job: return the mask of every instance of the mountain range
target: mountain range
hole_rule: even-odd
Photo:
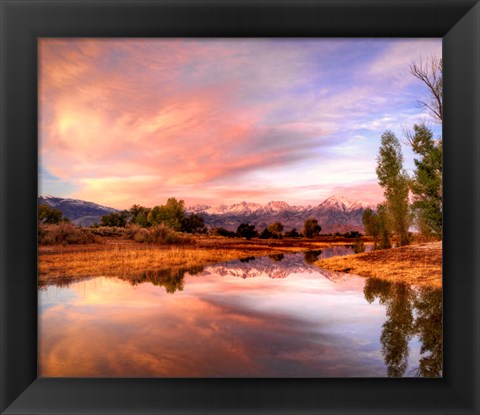
[[[342,196],[334,195],[315,206],[294,206],[282,201],[272,201],[264,205],[256,203],[243,202],[230,205],[223,204],[218,206],[198,205],[187,207],[187,210],[202,216],[209,227],[223,227],[229,230],[235,230],[240,223],[248,222],[255,225],[258,230],[262,230],[272,222],[278,221],[283,224],[286,231],[295,228],[299,231],[303,228],[304,221],[309,218],[317,219],[322,228],[322,233],[357,231],[363,232],[362,215],[366,208],[375,208],[372,204],[364,202],[350,200]]]
[[[248,222],[255,225],[258,230],[262,230],[271,223],[277,221],[283,223],[285,232],[294,228],[300,231],[303,227],[304,221],[309,218],[317,219],[322,228],[322,233],[357,231],[363,232],[362,215],[366,208],[373,208],[373,205],[365,202],[353,201],[342,196],[335,195],[314,206],[294,206],[282,201],[273,201],[263,204],[244,202],[228,205],[222,204],[217,206],[203,205],[190,206],[185,209],[189,212],[195,213],[203,217],[207,227],[222,227],[233,231],[242,223]],[[116,209],[77,199],[62,198],[51,196],[41,196],[37,199],[39,204],[46,204],[59,210],[74,223],[81,226],[88,226],[99,222],[102,216],[112,212],[119,212]]]

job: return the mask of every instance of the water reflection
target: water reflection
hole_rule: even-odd
[[[420,364],[416,375],[424,377],[437,377],[442,376],[443,349],[442,336],[442,292],[440,289],[432,290],[434,289],[422,288],[419,294],[415,301],[415,305],[417,312],[417,316],[415,324],[415,329],[419,336],[422,342],[421,351],[422,355],[427,354],[420,359]]]
[[[254,261],[256,258],[254,256],[250,256],[248,257],[242,258],[241,257],[239,261],[245,263],[249,263],[247,262]]]
[[[274,254],[267,256],[272,260],[276,262],[281,262],[284,258],[284,254]]]
[[[203,271],[203,266],[196,266],[198,267],[182,268],[176,270],[164,269],[152,271],[147,271],[137,276],[125,278],[125,279],[133,285],[136,285],[148,282],[155,286],[164,287],[167,293],[172,294],[178,291],[183,291],[184,287],[184,278],[186,273],[193,275],[197,274]]]
[[[127,279],[99,277],[44,287],[40,292],[39,361],[39,376],[124,376],[241,377],[327,377],[442,376],[441,290],[416,290],[408,286],[324,271],[311,264],[314,256],[327,257],[346,250],[325,250],[318,252],[278,255],[259,258],[248,258],[205,267],[185,269],[148,271]]]
[[[409,343],[413,336],[418,335],[422,343],[420,352],[422,356],[418,368],[414,370],[415,375],[425,377],[438,377],[442,375],[442,293],[440,289],[424,288],[415,290],[406,284],[393,283],[371,278],[366,281],[364,289],[365,298],[371,304],[376,298],[386,309],[387,319],[383,325],[380,339],[382,346],[382,351],[387,367],[387,373],[389,377],[399,377],[404,376],[408,365],[409,349]]]

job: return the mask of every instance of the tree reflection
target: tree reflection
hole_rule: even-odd
[[[415,302],[415,306],[417,311],[417,316],[415,324],[415,328],[422,342],[421,350],[421,354],[424,355],[420,360],[420,364],[417,373],[418,376],[429,377],[438,377],[442,376],[442,359],[443,353],[442,330],[442,293],[441,289],[434,289],[422,288]]]
[[[284,254],[272,254],[268,256],[268,257],[275,262],[281,262],[284,258]]]
[[[442,314],[441,289],[424,288],[416,290],[406,284],[396,283],[369,278],[364,286],[364,293],[366,300],[370,303],[377,299],[386,307],[387,320],[383,325],[380,341],[382,345],[382,351],[387,369],[388,377],[400,377],[404,375],[408,365],[409,348],[408,343],[414,335],[419,335],[422,342],[421,355],[428,354],[420,359],[420,365],[416,374],[420,376],[440,376],[442,364]]]
[[[240,258],[239,261],[243,263],[247,263],[251,261],[254,261],[256,258],[254,256],[250,256],[248,257]]]
[[[311,265],[317,261],[322,252],[322,250],[314,250],[310,251],[304,252],[304,260],[306,263]]]
[[[173,269],[165,269],[145,271],[145,272],[136,276],[125,278],[133,285],[137,285],[143,283],[148,282],[156,286],[164,287],[167,293],[172,294],[178,291],[183,291],[184,285],[184,279],[185,273],[189,273],[190,275],[194,275],[203,271],[203,266],[196,266],[196,267]]]

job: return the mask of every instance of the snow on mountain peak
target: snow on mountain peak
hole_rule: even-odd
[[[366,202],[360,201],[353,201],[343,196],[333,195],[322,202],[319,206],[323,207],[334,208],[338,208],[343,210],[348,211],[355,209],[359,209],[363,208],[372,207],[372,205]]]
[[[270,201],[263,207],[266,209],[276,212],[284,210],[291,210],[292,207],[287,203],[282,201]]]
[[[240,214],[251,213],[256,211],[262,208],[262,205],[255,203],[251,203],[243,201],[239,203],[233,204],[228,206],[224,204],[217,206],[209,207],[202,211],[209,214]]]
[[[215,206],[203,205],[197,205],[186,208],[188,211],[196,213],[206,213],[212,215],[229,215],[227,214],[238,215],[255,213],[278,213],[286,211],[291,212],[300,212],[312,209],[312,206],[293,206],[283,201],[270,201],[264,205],[260,204],[243,201],[238,203],[227,205],[223,204]],[[354,201],[346,197],[338,195],[333,195],[322,202],[318,207],[329,209],[339,209],[345,211],[350,211],[360,209],[364,209],[368,207],[372,208],[374,205],[361,201]]]

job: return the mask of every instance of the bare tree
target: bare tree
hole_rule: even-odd
[[[439,59],[435,56],[431,56],[424,61],[420,57],[420,61],[410,64],[410,73],[425,84],[429,91],[429,97],[428,101],[418,101],[419,106],[423,108],[427,108],[437,123],[441,124],[443,121],[443,74],[442,59]]]

